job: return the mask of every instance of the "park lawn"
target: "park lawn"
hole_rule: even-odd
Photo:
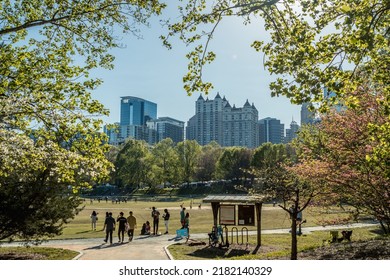
[[[100,202],[96,201],[91,202],[87,199],[83,205],[83,210],[70,223],[66,224],[62,235],[56,237],[53,239],[88,238],[101,238],[104,234],[102,231],[106,212],[112,212],[115,219],[122,210],[127,218],[129,211],[133,211],[134,215],[137,219],[137,227],[140,232],[142,225],[147,220],[151,222],[151,209],[154,205],[162,214],[164,209],[167,208],[171,214],[170,223],[170,233],[175,235],[176,229],[181,228],[180,221],[180,205],[182,204],[186,207],[186,211],[190,213],[190,225],[192,233],[205,233],[210,232],[213,224],[212,210],[210,204],[202,203],[202,198],[192,199],[184,199],[178,198],[174,201],[146,201],[142,200],[123,202],[117,204],[110,201],[106,202],[104,200]],[[265,204],[262,209],[262,229],[269,229],[290,228],[290,220],[286,212],[279,207],[273,207],[272,204]],[[305,227],[322,225],[323,220],[328,220],[342,218],[348,215],[346,212],[335,211],[326,213],[313,208],[304,212],[304,219],[308,220]],[[98,214],[97,231],[92,231],[90,215],[94,209]],[[165,232],[163,220],[161,216],[159,231]],[[256,230],[255,226],[247,226],[248,230]],[[197,208],[200,203],[202,208]],[[192,210],[190,206],[192,200]]]
[[[291,234],[263,234],[261,240],[261,246],[257,253],[253,254],[256,242],[256,236],[249,236],[249,249],[246,249],[244,245],[231,244],[230,248],[209,248],[207,239],[198,241],[204,241],[206,245],[189,246],[190,243],[179,243],[168,246],[168,250],[175,260],[191,260],[214,259],[245,260],[274,259],[289,259],[291,247]],[[333,246],[327,241],[331,238],[329,231],[317,231],[309,234],[298,236],[298,252],[306,251],[325,246]],[[378,231],[379,227],[367,227],[365,228],[357,228],[353,229],[352,242],[368,240],[374,239],[381,236]],[[343,242],[344,246],[350,246],[349,242]]]
[[[210,207],[207,207],[203,204],[200,210],[198,206],[201,200],[193,200],[193,207],[190,209],[191,200],[182,200],[165,202],[157,201],[147,201],[137,200],[137,202],[132,201],[126,203],[122,202],[117,204],[116,203],[101,201],[102,202],[93,201],[92,205],[88,200],[84,205],[84,209],[69,223],[65,227],[61,236],[55,237],[55,239],[82,238],[95,238],[103,236],[102,228],[103,229],[105,214],[107,212],[112,212],[114,218],[117,218],[120,212],[124,212],[125,217],[129,216],[129,211],[133,211],[133,215],[137,218],[137,227],[136,234],[141,230],[142,224],[149,220],[152,224],[151,209],[154,205],[160,212],[160,220],[159,231],[163,233],[165,229],[162,216],[164,208],[167,208],[171,214],[170,223],[170,233],[174,234],[176,230],[181,227],[180,220],[180,204],[184,204],[186,211],[190,213],[191,225],[194,225],[194,232],[206,232],[210,231],[212,224],[212,215]],[[90,216],[93,210],[98,212],[97,231],[92,231],[91,226],[91,221]]]

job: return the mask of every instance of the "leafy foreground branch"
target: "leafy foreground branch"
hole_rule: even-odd
[[[104,157],[107,150],[106,137],[100,132],[102,123],[97,117],[109,113],[99,102],[91,98],[91,91],[101,84],[101,80],[89,78],[89,71],[97,67],[112,68],[113,56],[108,52],[119,45],[117,33],[121,32],[139,35],[137,25],[146,24],[150,16],[160,14],[165,5],[157,1],[110,0],[54,1],[25,1],[2,1],[0,12],[0,200],[2,204],[0,208],[0,240],[17,238],[34,239],[60,234],[64,225],[78,213],[80,203],[77,193],[81,187],[87,187],[107,177],[113,165]]]

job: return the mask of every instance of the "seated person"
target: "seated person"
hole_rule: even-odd
[[[141,231],[141,235],[150,235],[150,223],[149,221],[145,221],[147,222],[143,224]]]

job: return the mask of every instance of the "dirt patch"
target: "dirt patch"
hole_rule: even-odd
[[[390,239],[385,240],[373,240],[357,242],[344,243],[332,244],[312,250],[304,252],[298,253],[298,259],[309,260],[390,260]]]
[[[43,255],[34,253],[18,253],[11,252],[7,253],[0,253],[0,260],[44,260],[45,258]]]
[[[298,253],[298,259],[303,260],[390,260],[390,239],[384,239],[382,240],[374,240],[364,241],[348,242],[329,244],[319,248]],[[208,246],[194,246],[196,249],[188,255],[208,259],[231,258],[245,255],[264,254],[275,252],[281,249],[276,246],[264,246],[258,247],[251,245],[235,245],[233,244],[228,247],[230,248],[222,247],[221,248]],[[289,255],[282,257],[271,257],[268,259],[290,259]]]

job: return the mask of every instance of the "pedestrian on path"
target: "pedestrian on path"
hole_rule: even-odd
[[[169,225],[170,213],[169,214],[168,209],[164,209],[164,213],[163,215],[164,221],[166,232],[163,234],[168,234],[169,229]]]
[[[153,205],[151,215],[153,219],[153,235],[157,235],[158,233],[159,219],[160,213]]]
[[[112,238],[113,232],[115,229],[115,224],[116,224],[115,220],[112,216],[112,213],[110,212],[105,220],[104,227],[106,230],[106,237],[104,241],[105,242],[109,241],[108,240],[109,237],[110,239],[110,244],[112,244]]]
[[[185,214],[186,216],[185,212],[186,208],[184,206],[183,208],[181,204],[180,207],[181,205],[180,217],[181,227],[182,225],[181,229],[185,228],[184,227],[185,219]]]
[[[187,212],[185,216],[184,222],[184,226],[183,226],[186,230],[187,228],[187,238],[189,238],[189,223],[190,225],[189,217],[189,213]]]
[[[122,212],[120,212],[120,214],[117,220],[119,226],[118,227],[118,241],[119,243],[123,243],[124,241],[124,233],[126,228],[127,220],[124,216],[124,213]]]
[[[93,211],[90,217],[91,219],[92,230],[96,231],[96,227],[98,218],[97,216],[99,214],[95,211]]]
[[[129,215],[127,218],[128,228],[128,233],[129,241],[130,243],[133,239],[134,235],[134,231],[136,227],[136,219],[133,215],[133,212],[131,211],[130,210]]]

